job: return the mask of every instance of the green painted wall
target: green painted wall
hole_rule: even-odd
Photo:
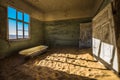
[[[46,44],[52,47],[59,47],[57,46],[62,47],[67,47],[65,46],[70,47],[78,47],[79,45],[80,28],[80,23],[90,22],[91,20],[91,18],[86,18],[82,19],[77,19],[65,20],[55,21],[51,21],[45,22],[44,27],[45,25],[45,40]]]
[[[12,41],[8,43],[8,41],[6,41],[7,31],[7,15],[6,17],[7,12],[6,7],[0,7],[0,58],[1,58],[5,56],[9,56],[7,55],[13,54],[23,49],[31,47],[42,44],[44,43],[43,30],[43,22],[41,22],[31,17],[30,30],[30,37],[32,37],[28,40],[16,41]]]

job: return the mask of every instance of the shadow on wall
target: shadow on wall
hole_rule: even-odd
[[[102,40],[94,38],[92,39],[93,41],[93,53],[95,57],[99,60],[99,59],[105,62],[102,63],[106,62],[105,63],[107,67],[108,65],[108,67],[113,69],[118,72],[119,69],[118,64],[118,60],[117,56],[118,58],[117,51],[117,50],[115,46],[101,41]]]

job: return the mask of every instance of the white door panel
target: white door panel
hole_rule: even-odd
[[[106,62],[110,64],[111,64],[111,61],[113,53],[113,45],[112,45],[102,42],[101,46],[100,57],[102,59]]]
[[[98,39],[92,38],[93,43],[92,44],[93,50],[93,54],[97,56],[98,56],[99,52],[100,44],[101,41]]]

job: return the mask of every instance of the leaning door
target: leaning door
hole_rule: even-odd
[[[93,18],[93,39],[92,37],[93,43],[93,53],[96,58],[101,60],[104,64],[113,68],[115,68],[112,66],[117,65],[117,61],[116,63],[114,63],[115,55],[117,56],[115,53],[116,44],[115,39],[115,33],[114,29],[115,31],[114,26],[115,28],[114,23],[112,11],[112,5],[110,4],[108,5]],[[117,70],[116,67],[115,69]]]

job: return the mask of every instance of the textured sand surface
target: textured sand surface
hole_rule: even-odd
[[[17,55],[4,59],[0,61],[0,80],[120,80],[112,71],[108,69],[104,66],[98,62],[94,60],[91,54],[91,49],[86,49],[80,50],[72,48],[67,48],[63,49],[59,48],[57,49],[51,49],[46,53],[44,53],[44,54],[28,60],[25,60],[23,56]]]

